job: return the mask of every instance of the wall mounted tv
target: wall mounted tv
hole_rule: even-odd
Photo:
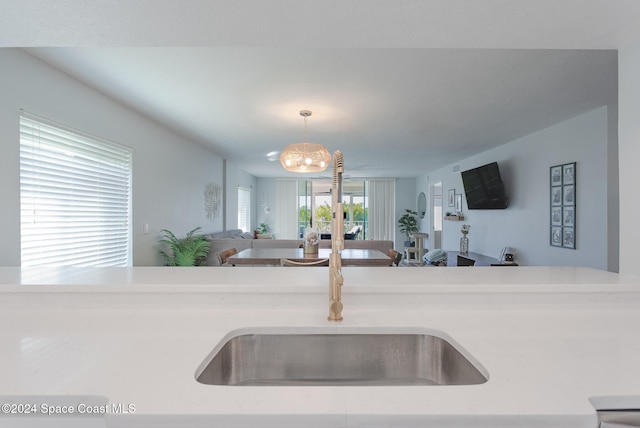
[[[508,204],[508,199],[505,194],[504,189],[497,162],[494,162],[489,164],[465,171],[461,173],[463,184],[465,191],[468,209],[470,210],[483,209],[506,209]]]

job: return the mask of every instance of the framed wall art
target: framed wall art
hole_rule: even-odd
[[[462,212],[462,194],[456,194],[455,197],[455,204],[456,214],[460,215]]]
[[[572,249],[576,249],[576,162],[564,164],[550,167],[550,246]]]

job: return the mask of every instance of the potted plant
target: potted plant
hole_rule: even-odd
[[[405,247],[409,247],[411,244],[411,234],[418,232],[418,222],[416,217],[418,213],[409,209],[405,209],[405,213],[398,220],[398,225],[401,232],[405,234],[406,238]]]
[[[260,223],[258,228],[254,229],[254,239],[265,238],[270,238],[271,236],[269,233],[269,228],[267,224],[265,223]]]
[[[167,266],[197,266],[203,264],[210,250],[210,244],[203,235],[195,235],[201,228],[197,227],[186,234],[186,238],[178,239],[171,231],[164,229],[162,231],[165,237],[160,242],[165,244],[170,248],[168,253],[163,250],[159,250],[165,261]]]

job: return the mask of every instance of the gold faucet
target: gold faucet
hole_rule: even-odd
[[[332,202],[332,236],[331,254],[329,260],[329,312],[328,321],[340,321],[343,319],[342,315],[343,305],[341,299],[341,290],[344,282],[341,270],[341,259],[340,252],[344,247],[344,216],[342,204],[342,175],[344,171],[343,157],[341,151],[337,150],[334,154],[333,159]]]

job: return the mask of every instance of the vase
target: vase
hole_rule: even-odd
[[[306,228],[304,235],[303,250],[303,254],[306,256],[317,256],[318,254],[319,242],[318,238],[319,236],[316,228]]]
[[[319,252],[319,246],[316,242],[316,244],[304,244],[303,247],[303,252],[304,256],[318,256]]]
[[[465,235],[461,238],[460,239],[460,248],[459,250],[460,254],[464,255],[468,255],[469,244],[469,240],[467,236]]]

